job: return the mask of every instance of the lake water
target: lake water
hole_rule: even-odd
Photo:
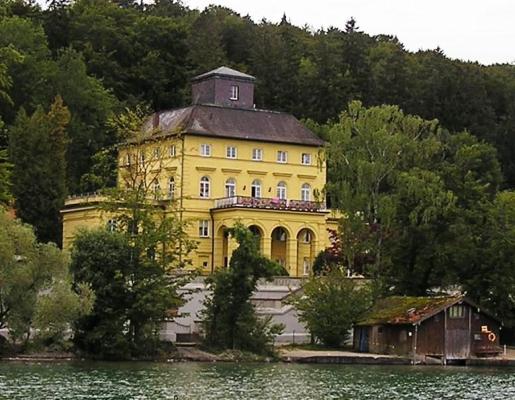
[[[251,399],[255,400],[290,399],[300,400],[313,399],[515,399],[515,369],[502,368],[382,366],[333,365],[267,364],[193,363],[156,364],[152,363],[23,363],[5,362],[0,364],[0,399],[189,399]]]

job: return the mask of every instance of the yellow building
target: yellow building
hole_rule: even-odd
[[[149,184],[158,198],[172,200],[183,220],[190,221],[188,236],[198,241],[198,247],[193,257],[193,265],[208,273],[219,267],[227,266],[235,246],[226,229],[239,220],[260,236],[260,248],[263,254],[283,264],[291,276],[309,275],[315,255],[330,245],[328,229],[336,229],[337,220],[326,207],[321,194],[326,182],[326,169],[324,155],[324,142],[290,114],[254,108],[253,94],[255,78],[224,66],[193,79],[192,90],[193,106],[155,113],[143,125],[143,139],[121,145],[119,152],[119,169],[120,173],[132,163],[138,162],[145,166],[154,174]],[[67,199],[63,212],[63,245],[70,247],[76,228],[108,223],[108,218],[98,211],[99,197],[92,195]]]

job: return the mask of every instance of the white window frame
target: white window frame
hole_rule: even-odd
[[[237,101],[235,100],[239,100],[239,86],[237,85],[231,85],[230,92],[231,90],[230,96],[230,100]]]
[[[287,163],[287,151],[278,150],[277,153],[277,162],[280,163]]]
[[[209,237],[210,231],[209,220],[200,220],[199,223],[199,237]]]
[[[252,181],[251,188],[251,197],[256,198],[261,198],[262,192],[262,184],[260,180],[258,179],[256,179]]]
[[[309,153],[302,153],[301,156],[301,164],[304,165],[311,165],[312,163],[311,158],[311,154]]]
[[[173,199],[174,198],[175,186],[175,182],[174,177],[169,177],[168,182],[168,197],[169,199]]]
[[[161,154],[160,147],[157,147],[153,148],[153,157],[156,161],[157,160],[159,159]]]
[[[237,147],[235,146],[227,146],[226,149],[226,158],[232,159],[236,159],[237,157]]]
[[[281,181],[277,184],[276,189],[276,197],[282,200],[286,200],[287,198],[287,186],[285,182],[283,181]]]
[[[304,183],[301,187],[301,201],[311,201],[311,187],[308,183]]]
[[[205,144],[205,143],[200,145],[200,155],[204,157],[211,157],[212,153],[212,149],[211,144]]]
[[[106,228],[108,231],[109,232],[115,232],[117,229],[117,221],[114,219],[110,219],[107,221]]]
[[[262,161],[263,159],[263,149],[261,148],[253,148],[252,151],[252,160],[255,161]]]
[[[176,157],[176,145],[174,144],[173,143],[170,147],[170,152],[169,150],[170,157]]]
[[[152,188],[154,200],[155,198],[156,200],[159,198],[161,190],[160,183],[158,179],[155,179],[153,182],[153,188]]]
[[[230,178],[226,180],[225,185],[225,197],[229,198],[231,197],[235,197],[236,195],[236,181],[234,178]]]
[[[203,176],[200,180],[200,187],[199,196],[202,198],[209,198],[210,196],[210,184],[211,182],[209,177],[207,176]]]

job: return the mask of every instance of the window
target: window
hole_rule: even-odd
[[[203,220],[199,221],[199,237],[209,237],[209,221],[207,220]]]
[[[311,243],[312,239],[312,235],[311,231],[307,230],[304,230],[302,237],[302,241],[305,243]]]
[[[230,100],[238,100],[239,98],[239,86],[235,85],[231,85],[231,93]]]
[[[211,145],[209,144],[201,144],[200,148],[200,152],[201,156],[210,157],[211,155]]]
[[[232,178],[230,178],[226,181],[225,186],[225,196],[228,197],[234,197],[236,194],[236,183],[234,179]]]
[[[260,198],[261,196],[261,182],[258,180],[254,180],[251,185],[251,197],[256,198]]]
[[[465,307],[462,305],[455,305],[449,308],[449,317],[452,318],[464,318],[465,314]]]
[[[287,198],[287,192],[286,183],[282,181],[277,184],[276,196],[278,197],[278,198],[283,200]]]
[[[107,221],[106,228],[108,231],[109,232],[115,232],[117,229],[117,224],[116,220],[111,219]]]
[[[176,155],[176,147],[175,145],[171,145],[170,148],[169,152],[170,156],[171,157],[175,157]]]
[[[310,201],[311,193],[311,188],[309,184],[306,183],[302,185],[301,190],[301,200],[304,201]]]
[[[153,158],[157,160],[158,159],[160,158],[160,149],[159,147],[155,147],[153,150]]]
[[[139,157],[140,164],[143,166],[145,165],[145,154],[144,152],[140,152]]]
[[[200,197],[205,198],[209,198],[210,196],[210,179],[206,176],[205,176],[201,178],[200,183]]]
[[[160,185],[158,180],[157,179],[153,181],[153,191],[154,199],[158,199],[160,194]]]
[[[303,262],[303,275],[307,276],[308,275],[309,275],[310,268],[310,264],[309,259],[310,258],[304,257]]]
[[[168,197],[169,199],[173,199],[174,197],[175,188],[175,184],[174,177],[170,177],[168,181]]]
[[[311,165],[311,154],[307,153],[302,153],[301,159],[301,163],[304,165]]]
[[[282,163],[286,163],[287,161],[287,152],[285,151],[277,151],[277,162]]]
[[[263,157],[263,150],[260,148],[254,148],[252,151],[252,160],[257,161],[262,161]]]
[[[233,146],[228,146],[226,149],[226,156],[227,158],[236,159],[237,157],[237,148]]]
[[[131,155],[129,154],[127,154],[126,159],[126,165],[129,166],[131,165]]]

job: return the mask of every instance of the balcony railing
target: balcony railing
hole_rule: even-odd
[[[325,204],[321,202],[296,200],[290,200],[275,198],[257,198],[245,196],[236,196],[232,197],[228,197],[215,200],[215,209],[231,208],[235,207],[242,208],[255,208],[262,209],[285,210],[302,211],[315,212],[326,211]]]

